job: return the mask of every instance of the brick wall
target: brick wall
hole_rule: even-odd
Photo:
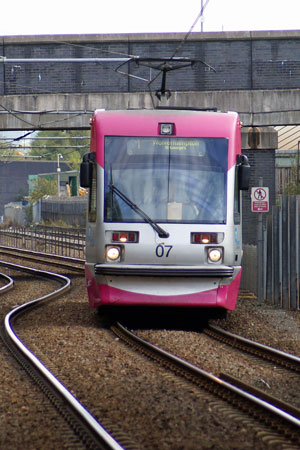
[[[167,88],[179,91],[204,91],[296,88],[300,87],[300,32],[270,32],[244,33],[194,33],[175,55],[192,57],[206,62],[216,69],[216,74],[201,64],[195,64],[192,68],[182,69],[168,74]],[[73,63],[8,63],[0,66],[0,95],[52,93],[140,92],[148,90],[147,82],[118,74],[114,70],[120,63],[89,64]],[[173,55],[185,35],[174,34],[172,39],[168,34],[158,35],[91,36],[63,37],[19,38],[3,38],[0,53],[8,58],[61,58],[106,57],[132,55],[159,57]],[[276,145],[253,151],[245,145],[244,152],[249,158],[251,166],[251,186],[256,186],[261,175],[264,179],[264,185],[270,187],[270,205],[275,204],[275,151]],[[245,243],[255,244],[257,216],[250,211],[250,190],[243,194],[243,237]],[[133,63],[122,66],[122,70],[136,76],[150,80],[158,73],[154,70]],[[160,88],[160,77],[151,85],[154,90]],[[14,199],[8,192],[2,194],[6,198],[3,204]],[[3,207],[0,201],[0,215]]]
[[[300,84],[300,32],[268,32],[242,33],[194,33],[188,41],[181,47],[175,56],[186,56],[204,61],[216,69],[216,73],[199,63],[190,68],[182,69],[168,74],[168,89],[180,91],[199,91],[265,89],[283,89],[298,88]],[[140,92],[148,89],[145,81],[120,75],[113,70],[120,64],[107,62],[102,64],[90,63],[14,63],[0,64],[0,95],[45,93]],[[129,54],[133,55],[157,57],[172,56],[178,47],[184,35],[174,34],[173,39],[167,34],[139,36],[138,35],[110,36],[90,36],[87,43],[87,36],[77,36],[75,42],[73,37],[31,38],[3,38],[0,46],[1,54],[9,58],[43,58],[123,57]],[[122,71],[150,80],[157,74],[155,70],[139,66],[135,63],[123,65]],[[160,79],[152,84],[153,89],[160,88]]]
[[[269,194],[270,212],[273,204],[275,206],[276,199],[275,176],[275,149],[260,150],[254,149],[256,150],[245,150],[243,153],[248,156],[249,162],[251,166],[250,189],[242,194],[243,202],[243,242],[246,244],[251,244],[256,245],[257,239],[257,224],[258,214],[251,211],[251,187],[259,186],[259,178],[262,177],[264,186],[269,188]],[[266,214],[263,214],[263,220],[266,221]]]

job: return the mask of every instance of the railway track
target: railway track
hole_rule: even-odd
[[[14,280],[9,276],[5,274],[0,273],[0,277],[1,281],[3,284],[0,288],[0,294],[6,292],[12,288],[13,288],[14,282]]]
[[[203,330],[204,333],[213,338],[219,341],[248,353],[254,356],[257,356],[275,364],[296,372],[300,374],[300,358],[296,356],[253,341],[227,331],[217,326],[209,325],[209,327]]]
[[[2,245],[0,248],[0,255],[7,257],[19,258],[23,260],[29,261],[41,264],[48,265],[50,264],[63,269],[67,269],[73,271],[77,271],[82,272],[84,269],[84,260],[80,258],[76,258],[67,256],[62,256],[49,253],[42,252],[38,252],[33,250],[20,249],[8,247]]]
[[[43,251],[51,253],[58,253],[62,255],[80,257],[84,255],[85,237],[85,230],[75,230],[51,227],[21,228],[15,228],[9,227],[6,229],[0,229],[0,238],[1,244],[17,248],[39,251]]]
[[[61,284],[61,287],[48,294],[30,301],[14,308],[6,315],[1,325],[1,334],[5,343],[15,357],[23,367],[40,387],[59,411],[65,418],[87,448],[91,448],[117,450],[122,450],[122,447],[87,410],[74,396],[41,362],[19,338],[14,329],[14,322],[18,316],[27,312],[27,311],[61,295],[70,289],[70,279],[62,275],[18,265],[0,261],[0,265],[15,270],[19,270],[35,276],[42,277],[53,280]]]
[[[239,381],[232,378],[226,378],[226,374],[222,374],[218,377],[212,377],[219,380],[215,383],[223,386],[223,391],[218,394],[219,398],[225,398],[228,403],[233,405],[233,407],[239,408],[241,414],[256,416],[262,415],[266,417],[263,422],[270,431],[263,431],[262,433],[263,437],[270,435],[274,432],[276,442],[283,441],[283,448],[285,444],[290,448],[298,448],[294,446],[299,446],[299,442],[294,437],[299,431],[298,426],[290,422],[286,428],[282,428],[284,425],[272,425],[272,429],[270,429],[270,422],[275,423],[276,421],[273,417],[272,415],[268,418],[265,413],[260,413],[259,410],[261,405],[257,405],[255,410],[251,410],[247,402],[243,404],[240,400],[236,400],[237,403],[241,402],[239,407],[235,407],[235,401],[228,399],[229,394],[225,394],[224,387],[226,383],[235,387],[242,391],[246,391],[247,387],[240,384],[238,385]],[[272,406],[276,409],[284,409],[284,415],[291,416],[299,420],[298,409],[287,408],[291,405],[278,404],[278,403]],[[270,404],[272,399],[263,398],[259,398],[263,403]],[[184,377],[191,381],[192,377],[190,373],[189,375],[184,375]],[[207,390],[215,395],[214,388],[211,387]],[[252,392],[252,397],[260,394],[257,389],[257,392]],[[277,422],[283,422],[282,417]],[[211,379],[207,384],[212,385]],[[286,443],[290,441],[290,447]],[[280,438],[279,433],[284,436]],[[66,257],[66,261],[70,260]],[[237,416],[240,413],[236,413]],[[33,258],[35,259],[33,254]],[[234,337],[235,341],[236,337]],[[274,399],[273,403],[275,403]],[[268,414],[270,414],[269,410]]]
[[[137,336],[119,323],[112,326],[112,331],[129,345],[136,349],[155,361],[203,389],[224,400],[239,410],[242,415],[245,414],[254,418],[269,429],[261,432],[264,437],[276,435],[274,439],[278,443],[291,445],[291,448],[297,448],[300,444],[300,410],[279,400],[275,397],[265,395],[262,391],[256,389],[251,386],[225,374],[222,374],[218,377],[195,366]]]

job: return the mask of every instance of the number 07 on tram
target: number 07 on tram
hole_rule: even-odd
[[[144,110],[110,111],[96,110],[91,121],[91,139],[90,152],[84,155],[80,170],[80,185],[89,189],[87,214],[86,259],[85,271],[89,302],[92,307],[103,305],[134,305],[215,308],[221,310],[233,310],[236,304],[241,275],[242,244],[241,229],[241,190],[248,189],[250,168],[247,158],[241,154],[241,126],[238,115],[232,112],[226,113],[184,110]]]

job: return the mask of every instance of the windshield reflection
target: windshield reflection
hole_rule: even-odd
[[[105,221],[112,222],[141,222],[141,218],[137,212],[108,188],[113,184],[154,221],[164,223],[173,222],[178,223],[226,223],[227,146],[227,139],[209,138],[205,139],[195,138],[156,138],[106,137],[105,142]]]

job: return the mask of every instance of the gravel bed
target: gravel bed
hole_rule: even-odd
[[[224,420],[224,410],[230,410],[229,406],[216,401],[208,394],[202,395],[199,390],[138,354],[119,341],[108,328],[108,317],[89,308],[83,276],[73,276],[73,289],[63,298],[52,301],[18,320],[17,329],[23,340],[36,354],[93,413],[98,418],[108,424],[113,423],[142,449],[251,449],[280,448],[262,440],[252,431],[253,422],[245,420]],[[232,373],[240,377],[244,372],[248,378],[252,377],[254,384],[264,383],[271,384],[269,366],[262,364],[258,373],[252,357],[245,356],[243,363],[223,344],[213,343],[211,339],[200,334],[197,328],[187,331],[183,327],[174,329],[167,320],[166,327],[139,329],[138,333],[142,336],[203,366],[216,373],[223,369],[230,360]],[[239,301],[237,310],[230,313],[225,321],[219,322],[225,329],[299,355],[299,312],[285,312],[264,304],[259,309],[254,298],[244,298]],[[32,422],[37,423],[36,410],[27,409],[26,415],[22,410],[23,403],[18,400],[16,408],[8,402],[14,393],[18,393],[17,398],[27,398],[31,385],[3,348],[1,357],[6,355],[6,364],[0,389],[5,393],[7,414],[1,418],[0,431],[7,425],[8,415],[13,426],[16,420],[23,423],[21,434],[27,439],[25,448],[68,448],[57,444],[61,436],[56,436],[53,429],[50,437],[44,436],[43,445],[40,437],[35,437],[36,429],[41,433],[42,426],[29,427],[22,420],[33,415]],[[14,443],[15,435],[6,433],[4,448],[19,448]],[[2,297],[2,308],[9,309],[14,302],[9,292]],[[24,383],[10,383],[12,377],[24,377]],[[45,401],[39,393],[37,404],[42,410]],[[285,381],[278,376],[273,383],[280,387]]]
[[[156,330],[138,330],[137,335],[169,351],[217,376],[223,373],[231,375],[291,404],[300,409],[300,393],[299,389],[300,375],[248,354],[211,338],[200,331]],[[294,313],[275,310],[266,305],[258,309],[254,300],[240,300],[237,310],[229,314],[228,320],[218,321],[218,325],[232,332],[295,354],[299,354],[299,339],[297,348],[297,335],[300,339],[299,330],[299,312]],[[273,328],[276,323],[276,330]],[[286,335],[288,330],[290,334]]]
[[[275,306],[269,301],[265,301],[262,306],[258,306],[256,298],[241,295],[241,297],[237,304],[236,310],[228,314],[227,321],[220,321],[219,323],[224,329],[262,343],[296,355],[300,357],[300,311],[286,311]]]
[[[54,449],[68,449],[71,443],[73,449],[78,448],[79,441],[70,431],[65,422],[53,407],[50,402],[12,356],[10,352],[0,338],[0,396],[1,400],[0,417],[0,449],[41,449],[45,448]],[[13,273],[10,271],[9,275],[15,279],[15,288],[8,293],[1,295],[0,310],[2,319],[14,307],[33,298],[33,292],[36,297],[44,295],[53,290],[53,285],[50,281],[38,280],[33,281],[31,277],[18,271]],[[5,272],[5,268],[1,268],[1,272]]]

